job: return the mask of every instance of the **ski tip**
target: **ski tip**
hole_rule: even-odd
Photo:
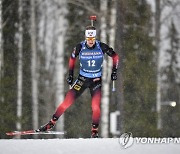
[[[6,133],[6,135],[11,136],[12,134],[13,133],[10,132]]]
[[[21,135],[25,135],[32,134],[36,131],[32,130],[27,130],[29,131],[17,131],[7,132],[6,135],[10,136]]]

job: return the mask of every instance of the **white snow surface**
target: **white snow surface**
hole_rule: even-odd
[[[0,142],[0,154],[162,154],[179,154],[180,152],[180,144],[175,144],[171,143],[167,144],[139,144],[135,143],[130,147],[126,149],[124,149],[120,146],[118,138],[100,138],[96,139],[1,139]]]

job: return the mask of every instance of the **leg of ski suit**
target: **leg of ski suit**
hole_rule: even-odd
[[[100,106],[101,100],[101,80],[97,80],[99,81],[93,81],[93,82],[90,87],[90,90],[92,99],[91,103],[92,111],[92,124],[94,124],[98,126],[100,119],[101,110]]]
[[[54,117],[59,118],[66,110],[67,109],[74,103],[75,99],[81,95],[87,87],[88,89],[89,87],[91,95],[92,99],[92,105],[91,103],[92,109],[92,123],[97,125],[99,124],[100,116],[100,111],[101,93],[101,80],[99,77],[98,81],[80,76],[79,76],[77,80],[74,83],[72,87],[68,92],[64,100],[58,107],[54,115]]]

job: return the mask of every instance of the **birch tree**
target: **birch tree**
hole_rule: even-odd
[[[117,15],[116,7],[117,3],[116,0],[112,0],[111,3],[111,9],[109,10],[111,10],[110,14],[111,12],[110,17],[110,25],[109,40],[109,44],[113,49],[115,46],[115,41],[116,27],[116,13]],[[110,66],[111,68],[112,66],[112,62]]]
[[[158,116],[157,123],[157,128],[160,129],[161,129],[161,113],[160,115],[161,109],[161,83],[160,64],[160,24],[161,26],[160,20],[161,12],[160,8],[160,4],[161,0],[155,0],[156,7],[155,8],[155,12],[156,10],[155,15],[155,38],[156,54],[157,70],[157,85],[156,102],[156,108]]]
[[[169,33],[168,31],[167,37],[169,41],[169,48],[165,51],[167,60],[166,61],[166,66],[162,67],[162,72],[163,78],[161,82],[162,82],[162,94],[161,92],[162,104],[165,102],[172,101],[178,103],[173,107],[169,105],[163,106],[161,111],[162,123],[162,132],[163,136],[179,136],[180,132],[179,129],[180,125],[178,121],[180,119],[180,115],[179,114],[180,108],[178,104],[180,102],[180,76],[180,61],[178,60],[180,55],[178,54],[180,50],[179,39],[179,34],[173,20],[170,22],[172,22],[169,28]]]
[[[65,16],[67,11],[66,8],[66,1],[62,0],[56,0],[56,1],[58,5],[56,19],[57,22],[54,23],[57,25],[56,36],[57,34],[56,51],[56,62],[55,64],[56,70],[55,74],[56,78],[56,99],[55,106],[58,107],[60,103],[64,100],[64,48],[66,29],[66,23]],[[64,131],[64,115],[62,115],[58,122],[59,122],[59,126],[57,123],[56,128],[59,131]]]
[[[61,0],[55,0],[51,1],[45,0],[47,1],[41,1],[39,9],[39,14],[41,14],[39,24],[39,29],[38,34],[39,32],[38,46],[41,53],[41,57],[39,58],[43,60],[40,62],[41,68],[40,67],[42,73],[40,74],[41,82],[42,87],[40,87],[40,93],[39,91],[40,98],[43,102],[43,107],[40,108],[40,111],[46,113],[46,115],[40,113],[41,118],[43,122],[47,122],[51,117],[54,112],[55,108],[63,101],[64,97],[64,48],[66,28],[66,22],[65,17],[67,10],[66,2]],[[62,115],[60,119],[59,119],[57,123],[56,128],[58,131],[64,131],[64,115]]]
[[[171,1],[167,0],[159,0],[151,1],[149,0],[149,2],[152,6],[152,9],[155,15],[154,16],[154,30],[156,53],[156,67],[157,77],[156,75],[157,83],[156,98],[156,102],[157,120],[157,129],[161,129],[161,115],[162,97],[161,91],[164,90],[163,88],[161,73],[163,65],[164,65],[166,64],[165,59],[166,59],[165,52],[163,51],[167,50],[168,45],[169,46],[166,38],[167,36],[166,35],[168,32],[168,27],[170,23],[171,20],[176,18],[178,20],[175,20],[175,25],[177,24],[179,27],[179,11],[180,1],[178,0]]]
[[[118,78],[115,84],[119,86],[116,86],[115,99],[117,106],[117,108],[120,112],[119,124],[120,126],[120,132],[123,131],[124,125],[123,127],[124,115],[124,96],[123,83],[124,85],[123,76],[123,63],[125,56],[124,50],[124,46],[123,44],[124,40],[123,36],[124,34],[125,16],[125,11],[124,6],[125,8],[125,1],[127,0],[118,0],[120,1],[116,1],[116,10],[119,10],[117,11],[116,22],[117,22],[116,25],[118,28],[116,31],[116,36],[115,47],[117,51],[118,49],[119,57],[120,57],[118,73]]]
[[[2,77],[3,73],[3,47],[2,32],[2,0],[0,0],[0,93],[1,94],[1,85],[2,85],[1,82]],[[0,100],[1,98],[2,100],[2,98],[0,94]]]
[[[32,83],[31,82],[32,86],[32,114],[33,118],[32,116],[33,129],[37,129],[38,127],[38,85],[37,68],[37,56],[36,39],[36,23],[35,8],[35,4],[36,0],[31,0],[31,48],[32,52],[31,67]]]
[[[109,81],[110,79],[108,77],[108,62],[107,57],[104,58],[103,69],[102,86],[102,92],[101,109],[102,110],[101,117],[101,136],[104,137],[108,137],[108,133],[109,115]],[[101,32],[100,34],[100,38],[102,42],[107,43],[107,10],[107,0],[101,0],[100,3],[101,3],[100,8],[101,13],[102,15],[100,21],[101,23],[100,28]]]
[[[112,0],[111,2],[110,15],[110,23],[109,38],[109,46],[113,48],[114,50],[115,45],[115,41],[116,25],[116,12],[117,14],[116,9],[116,0]],[[112,70],[112,63],[113,65],[112,60],[112,58],[108,56],[108,74],[109,84],[110,86],[110,82]]]
[[[22,0],[19,0],[19,6],[18,10],[19,16],[19,21],[18,38],[18,60],[17,77],[17,114],[18,122],[17,120],[16,126],[17,130],[21,130],[21,122],[20,122],[22,115],[22,79],[23,81],[22,77],[23,75],[22,68],[23,70],[22,65],[23,65],[22,62],[22,55],[23,35],[22,18],[23,9],[22,4]]]
[[[55,101],[54,94],[56,90],[55,90],[54,75],[55,77],[55,57],[56,57],[54,48],[55,40],[55,34],[57,21],[56,23],[55,15],[56,9],[54,9],[55,5],[51,4],[54,2],[50,1],[43,1],[43,0],[39,3],[38,10],[39,17],[38,26],[38,49],[40,53],[39,56],[40,71],[39,78],[41,79],[39,82],[38,96],[40,101],[39,104],[40,106],[41,104],[41,108],[39,108],[39,116],[41,120],[40,126],[41,125],[47,122],[51,117],[54,110],[54,106],[56,106],[52,103],[50,103]]]

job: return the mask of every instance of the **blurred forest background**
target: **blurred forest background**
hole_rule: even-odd
[[[132,132],[133,136],[160,137],[180,137],[180,46],[179,42],[180,34],[179,30],[180,26],[180,0],[91,0],[0,0],[0,138],[8,138],[4,133],[9,131],[35,129],[49,121],[56,108],[62,101],[69,87],[66,82],[66,78],[68,74],[68,59],[76,44],[84,40],[84,31],[86,26],[90,24],[89,15],[97,15],[97,21],[93,24],[96,26],[98,35],[97,38],[113,47],[120,57],[120,64],[118,70],[118,79],[116,82],[116,91],[112,92],[112,84],[110,80],[111,66],[111,60],[105,56],[103,84],[103,94],[101,110],[102,109],[100,129],[101,137],[112,137],[120,135],[110,133],[110,113],[120,111],[118,126],[120,133],[127,132]],[[91,97],[87,89],[82,96],[71,106],[59,120],[56,127],[57,130],[63,130],[67,132],[64,137],[69,138],[89,137],[91,126]],[[78,59],[74,76],[78,76]],[[30,138],[33,136],[23,136],[23,138]],[[41,136],[35,136],[35,138],[41,138]]]

